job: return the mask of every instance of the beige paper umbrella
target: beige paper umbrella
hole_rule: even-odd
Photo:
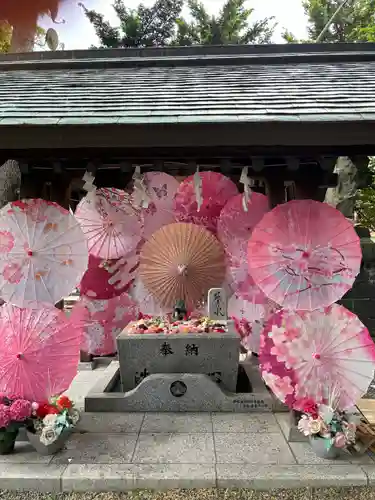
[[[165,307],[174,306],[177,300],[182,299],[190,307],[200,301],[210,288],[221,286],[225,277],[225,260],[223,248],[217,239],[203,227],[187,223],[175,223],[163,227],[154,233],[144,245],[140,255],[140,277],[148,291]]]

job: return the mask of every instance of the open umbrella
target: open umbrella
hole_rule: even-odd
[[[103,300],[107,300],[120,295],[125,292],[128,291],[136,276],[139,262],[139,255],[134,251],[118,260],[105,260],[89,255],[88,268],[81,281],[79,288],[81,295],[94,299]]]
[[[5,303],[0,309],[0,341],[2,347],[0,351],[0,392],[33,401],[45,401],[51,396],[59,394],[68,389],[73,379],[77,373],[82,333],[80,325],[73,326],[67,319],[64,313],[52,306],[45,304],[38,309],[21,309]]]
[[[171,223],[175,222],[175,216],[173,210],[173,205],[174,197],[179,187],[179,182],[172,176],[163,172],[147,172],[144,176],[144,180],[150,201],[147,209],[142,210],[144,217],[144,238],[147,239],[156,231],[162,227]]]
[[[262,328],[263,320],[267,311],[266,307],[243,299],[235,294],[233,294],[228,301],[228,316],[234,320],[237,330],[241,337],[241,343],[246,349],[256,353],[259,353],[260,332]]]
[[[268,198],[263,194],[252,192],[247,205],[248,211],[245,211],[243,207],[243,194],[239,194],[229,199],[221,211],[217,227],[218,236],[228,254],[237,254],[237,250],[239,246],[243,248],[245,257],[247,254],[247,247],[250,236],[254,228],[262,218],[269,210],[269,205]]]
[[[194,176],[187,177],[180,185],[174,200],[174,209],[177,221],[194,223],[205,227],[216,234],[218,220],[222,209],[229,199],[238,194],[238,190],[235,184],[227,177],[220,173],[211,171],[199,172],[202,183],[202,206],[198,209],[194,183]]]
[[[159,229],[144,245],[141,251],[140,258],[139,276],[147,289],[158,301],[162,307],[173,307],[177,300],[183,299],[188,307],[194,307],[211,288],[221,286],[225,276],[225,267],[224,252],[219,242],[212,234],[202,227],[192,224],[174,223]]]
[[[69,295],[79,282],[87,267],[88,257],[87,245],[80,227],[75,218],[66,210],[55,203],[39,199],[29,199],[10,203],[0,210],[0,298],[20,307],[33,307],[39,303],[48,303],[55,304],[65,296]]]
[[[130,289],[129,294],[135,302],[139,308],[140,313],[144,315],[157,316],[165,316],[173,312],[174,303],[172,306],[166,307],[162,307],[158,301],[147,289],[138,275]]]
[[[94,192],[90,193],[80,201],[75,212],[75,216],[79,222],[86,237],[90,254],[107,260],[112,259],[118,259],[124,256],[136,248],[142,236],[142,224],[140,214],[132,205],[130,195],[123,191],[113,188],[102,188]]]
[[[283,310],[276,313],[269,319],[261,337],[260,366],[263,379],[279,399],[292,408],[300,408],[302,399],[306,398],[314,400],[317,404],[326,403],[334,393],[339,393],[338,408],[342,410],[352,407],[367,390],[374,376],[375,364],[375,347],[367,329],[355,315],[342,306],[335,304],[326,308],[308,312],[295,312]]]
[[[278,206],[266,214],[254,229],[249,242],[248,251],[249,270],[255,282],[269,298],[285,308],[300,310],[312,310],[330,305],[341,298],[351,287],[360,269],[361,259],[360,241],[351,223],[336,209],[326,204],[310,200],[295,200]]]
[[[112,354],[117,351],[116,338],[127,325],[131,321],[135,321],[138,317],[139,309],[133,300],[126,293],[108,300],[93,300],[83,296],[75,305],[72,310],[70,318],[73,325],[83,326],[82,350],[96,356]]]

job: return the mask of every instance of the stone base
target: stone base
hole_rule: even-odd
[[[147,377],[133,390],[126,392],[112,392],[118,387],[119,379],[119,363],[114,360],[104,372],[102,377],[85,398],[85,412],[94,412],[165,412],[270,412],[274,411],[274,400],[265,386],[259,387],[254,386],[254,393],[233,393],[224,390],[207,375],[186,373],[182,374],[155,374]]]
[[[276,417],[286,440],[289,442],[308,442],[308,438],[303,435],[298,429],[297,424],[298,426],[298,418],[293,410],[288,413],[280,413],[276,415]]]

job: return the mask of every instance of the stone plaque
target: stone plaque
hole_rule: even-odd
[[[227,298],[225,290],[222,288],[214,288],[209,290],[208,295],[208,317],[213,320],[227,320]]]
[[[213,381],[229,391],[235,392],[237,383],[240,345],[240,338],[235,330],[233,321],[226,321],[227,331],[214,333],[190,333],[166,334],[162,333],[152,334],[128,334],[126,328],[117,338],[118,353],[122,386],[125,392],[133,389],[148,376],[152,374],[187,373],[192,373],[208,375]]]

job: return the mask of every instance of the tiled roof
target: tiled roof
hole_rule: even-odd
[[[300,57],[284,62],[281,57],[276,63],[256,58],[253,53],[250,58],[245,56],[233,57],[232,62],[228,60],[196,58],[186,57],[185,64],[183,56],[177,63],[160,64],[155,60],[150,64],[127,63],[122,65],[117,58],[116,66],[107,62],[100,67],[90,64],[93,59],[87,59],[87,67],[63,64],[50,67],[52,58],[33,68],[33,61],[18,62],[17,69],[11,68],[12,60],[0,61],[0,125],[25,124],[63,124],[119,123],[127,124],[150,123],[178,123],[276,121],[303,122],[320,120],[329,121],[343,120],[352,121],[375,120],[375,57],[356,61],[352,57],[349,61],[331,59],[308,62]]]

